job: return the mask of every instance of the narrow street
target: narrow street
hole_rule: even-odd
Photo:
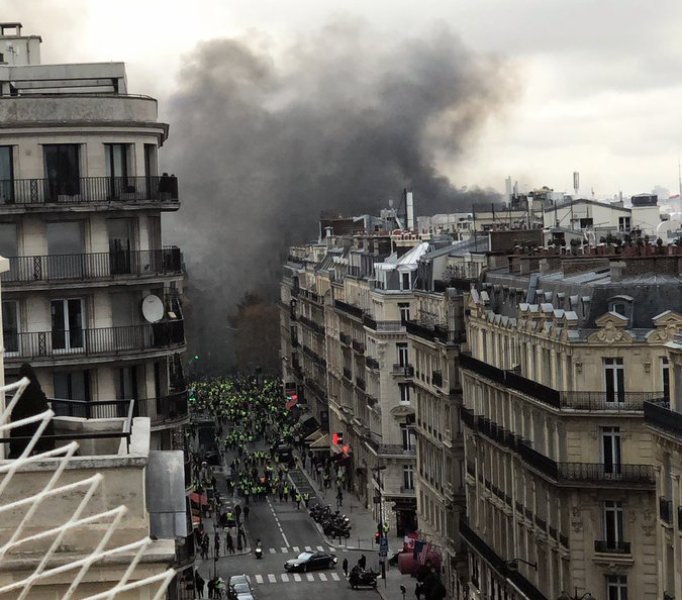
[[[210,468],[216,479],[216,486],[225,504],[240,505],[242,509],[241,520],[246,534],[247,544],[243,550],[226,555],[225,533],[221,531],[220,557],[215,562],[213,554],[214,518],[204,519],[203,524],[211,541],[208,561],[197,557],[196,569],[207,582],[215,573],[228,583],[230,576],[245,574],[248,578],[256,598],[297,600],[302,598],[340,600],[355,598],[378,598],[377,591],[371,588],[352,589],[342,570],[343,560],[348,559],[349,571],[364,554],[369,569],[379,570],[377,550],[368,539],[375,525],[370,513],[355,506],[353,512],[349,514],[353,530],[350,540],[334,541],[326,539],[302,502],[299,507],[289,498],[281,502],[277,493],[266,494],[264,499],[255,499],[252,495],[248,501],[236,489],[228,496],[225,480],[231,473],[231,464],[240,454],[234,448],[222,453],[222,465]],[[331,501],[296,460],[286,475],[286,483],[301,493],[310,495],[310,506]],[[324,552],[338,557],[334,568],[307,572],[287,573],[284,563],[303,552]],[[268,443],[263,439],[259,438],[240,446],[242,457],[268,451]],[[264,554],[260,560],[253,553],[259,539]],[[366,532],[366,539],[353,541],[358,531]],[[200,454],[206,449],[197,447],[196,451]],[[394,577],[402,578],[395,569]],[[379,585],[384,587],[384,582],[379,579]],[[246,505],[249,515],[245,516]]]

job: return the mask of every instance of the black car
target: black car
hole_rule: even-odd
[[[330,568],[334,567],[337,563],[337,557],[332,554],[321,552],[303,552],[294,559],[289,560],[284,564],[285,571],[292,572],[300,571],[305,572],[310,570]]]

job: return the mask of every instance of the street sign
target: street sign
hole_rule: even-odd
[[[386,537],[382,537],[380,540],[379,556],[382,557],[387,557],[388,553],[388,540]]]

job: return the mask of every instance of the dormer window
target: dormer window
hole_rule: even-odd
[[[632,316],[633,302],[633,298],[625,295],[619,295],[609,299],[609,311],[631,320]]]

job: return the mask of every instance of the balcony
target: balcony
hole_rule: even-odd
[[[351,346],[351,339],[350,335],[340,332],[339,334],[339,338],[342,344],[349,347]]]
[[[365,391],[366,387],[366,383],[365,380],[359,377],[356,377],[355,381],[356,385],[360,390]]]
[[[433,371],[431,379],[433,386],[440,388],[444,387],[443,386],[443,377],[441,372],[437,371]]]
[[[334,303],[336,309],[345,313],[358,319],[363,319],[363,309],[359,307],[339,300],[335,300]]]
[[[325,327],[308,318],[304,316],[301,316],[297,319],[303,324],[317,333],[323,335],[325,334]]]
[[[558,468],[558,476],[562,483],[569,482],[585,482],[639,484],[652,487],[655,483],[655,474],[653,465],[639,464],[614,464],[562,462],[557,464]]]
[[[355,352],[359,354],[364,354],[365,350],[365,345],[359,341],[353,340],[352,343],[352,347]]]
[[[32,284],[77,281],[108,281],[118,279],[148,277],[182,274],[182,256],[179,248],[166,248],[168,249],[74,254],[70,255],[46,255],[13,257],[9,258],[10,270],[0,275],[3,287],[11,288],[18,284]]]
[[[5,334],[5,359],[7,364],[42,359],[56,360],[113,355],[117,357],[128,354],[157,351],[171,347],[184,345],[184,322],[180,320],[155,323],[116,327],[48,331]]]
[[[620,542],[608,540],[595,540],[594,548],[596,553],[617,554],[631,554],[631,544],[628,542]]]
[[[353,381],[351,370],[346,368],[343,368],[343,377],[347,380],[351,382]]]
[[[146,206],[151,202],[173,203],[178,207],[178,187],[177,178],[166,176],[140,177],[78,177],[59,179],[28,179],[0,180],[0,212],[11,212],[9,208],[37,210],[54,210],[64,207],[90,207],[99,204],[108,209],[115,208],[117,204],[135,203]]]
[[[140,416],[146,416],[150,418],[153,427],[176,423],[185,420],[189,417],[188,408],[188,392],[185,390],[157,398],[140,399],[136,401],[137,414]]]
[[[472,372],[512,390],[531,397],[536,400],[556,409],[568,409],[584,411],[622,411],[643,410],[645,402],[660,399],[664,396],[663,392],[626,392],[609,396],[606,391],[582,391],[578,392],[564,391],[559,391],[524,377],[508,370],[503,370],[465,354],[461,354],[459,358],[461,368]]]
[[[396,457],[407,458],[416,456],[416,447],[405,447],[401,444],[378,444],[376,447],[376,451],[378,455],[386,457]]]
[[[470,526],[466,517],[462,515],[460,518],[459,527],[460,534],[464,541],[480,555],[494,570],[505,578],[508,578],[519,591],[529,600],[546,600],[546,597],[518,570],[509,568],[506,559],[497,554],[493,548],[487,544],[483,538]]]
[[[365,364],[367,368],[378,371],[380,368],[379,362],[375,359],[371,357],[367,356],[365,358]]]
[[[664,497],[659,497],[659,513],[661,520],[668,524],[672,524],[672,517],[673,513],[672,508],[672,501]]]
[[[392,375],[397,376],[409,378],[414,376],[414,367],[409,364],[394,364],[392,370]]]
[[[682,413],[670,409],[668,401],[660,400],[657,402],[644,402],[644,412],[645,422],[650,425],[654,426],[679,437],[682,437]]]

